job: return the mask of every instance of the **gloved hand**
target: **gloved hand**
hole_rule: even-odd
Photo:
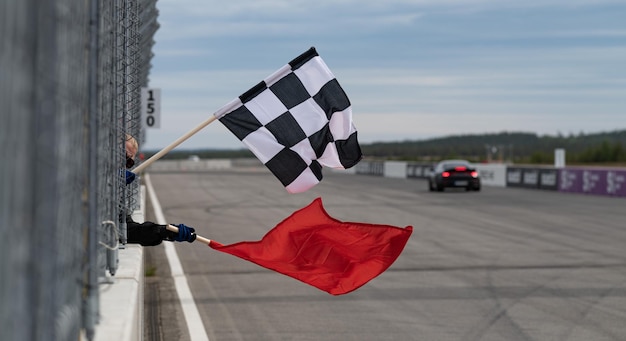
[[[125,170],[126,182],[127,185],[133,182],[136,178],[136,174],[128,170]]]
[[[178,235],[173,239],[176,241],[181,242],[186,241],[190,243],[194,241],[196,238],[195,229],[192,227],[187,226],[183,224],[171,224],[179,228]]]

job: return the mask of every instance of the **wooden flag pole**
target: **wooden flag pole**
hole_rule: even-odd
[[[211,240],[198,235],[196,235],[196,241],[199,241],[208,245],[210,244]],[[168,230],[178,233],[179,229],[177,227],[170,224],[168,224],[167,227]]]
[[[200,124],[191,130],[187,133],[180,137],[169,145],[130,171],[137,174],[139,173],[149,166],[154,162],[189,138],[212,122],[217,119],[217,116],[211,114],[211,117]]]

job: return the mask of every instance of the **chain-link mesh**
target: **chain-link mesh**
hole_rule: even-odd
[[[147,85],[154,34],[158,27],[155,0],[89,0],[3,0],[0,4],[0,218],[0,340],[78,340],[82,329],[90,339],[98,321],[99,302],[98,284],[116,271],[118,239],[125,239],[124,216],[136,207],[137,185],[126,187],[124,172],[126,135],[143,136],[139,124],[140,88]]]

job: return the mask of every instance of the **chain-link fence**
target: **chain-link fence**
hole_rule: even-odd
[[[137,187],[126,186],[123,171],[126,134],[142,137],[139,124],[140,88],[147,85],[154,34],[158,27],[156,0],[2,0],[0,4],[0,294],[0,340],[78,340],[83,333],[91,340],[98,323],[99,303],[98,285],[117,270],[118,240],[125,240],[124,215],[134,209]]]

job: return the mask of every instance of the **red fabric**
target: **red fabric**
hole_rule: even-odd
[[[295,212],[270,231],[259,241],[250,242],[246,241],[225,246],[212,240],[209,245],[214,249],[233,255],[294,278],[334,295],[342,295],[355,290],[383,272],[397,259],[407,242],[412,232],[412,225],[405,228],[386,225],[349,222],[342,222],[329,216],[323,207],[321,198],[317,198],[309,205]]]

